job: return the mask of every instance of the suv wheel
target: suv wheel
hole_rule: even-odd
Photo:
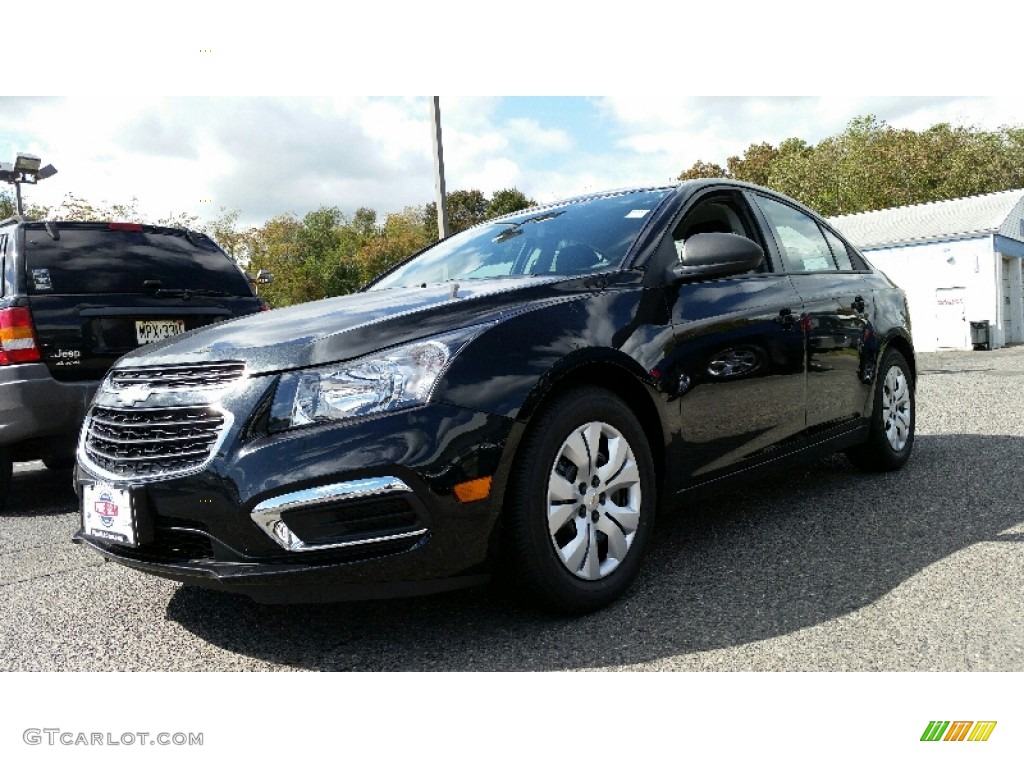
[[[510,562],[519,583],[536,601],[549,608],[573,614],[595,610],[617,599],[636,578],[650,536],[656,502],[653,463],[646,436],[630,409],[609,391],[589,387],[566,394],[550,403],[536,418],[520,450],[520,460],[510,482]]]
[[[13,469],[13,463],[9,447],[5,446],[0,446],[0,510],[6,510],[8,498],[10,493]]]

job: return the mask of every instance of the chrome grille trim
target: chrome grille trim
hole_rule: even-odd
[[[368,545],[419,537],[429,532],[424,528],[388,535],[364,537],[347,541],[327,544],[311,545],[301,540],[282,520],[282,514],[287,510],[334,502],[395,494],[411,493],[412,489],[400,479],[392,476],[384,476],[336,483],[289,493],[267,499],[256,505],[250,515],[251,519],[280,547],[291,552],[305,552]]]
[[[159,366],[114,368],[109,375],[107,385],[111,390],[119,390],[131,387],[142,387],[152,390],[171,390],[222,387],[232,384],[244,377],[246,367],[243,361],[226,361],[190,364],[179,364]]]
[[[86,418],[79,443],[79,459],[84,467],[97,477],[117,481],[136,481],[160,479],[197,473],[208,465],[224,440],[233,421],[231,413],[207,405],[195,406],[172,406],[160,408],[114,408],[96,405],[92,408]]]

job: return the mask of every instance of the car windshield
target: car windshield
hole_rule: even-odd
[[[413,286],[468,279],[538,275],[582,275],[618,267],[649,216],[671,190],[659,189],[636,192],[606,194],[538,211],[522,212],[471,229],[453,236],[420,254],[370,286],[369,290]]]

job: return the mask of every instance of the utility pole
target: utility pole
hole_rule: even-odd
[[[439,238],[444,240],[450,233],[447,207],[440,116],[439,97],[435,96],[431,100],[431,114],[434,137],[434,152],[435,186]]]

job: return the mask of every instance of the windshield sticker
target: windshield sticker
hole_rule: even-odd
[[[642,218],[649,213],[649,209],[636,209],[630,211],[626,216],[626,218]]]
[[[35,290],[39,291],[46,290],[52,290],[52,286],[50,274],[48,269],[44,268],[40,269],[32,269],[32,279]]]

